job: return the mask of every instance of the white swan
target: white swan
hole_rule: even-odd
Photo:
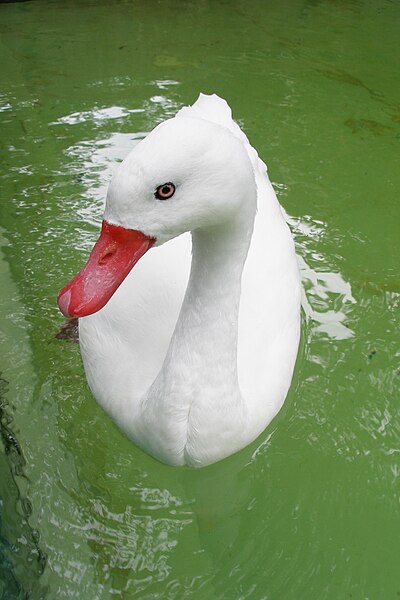
[[[194,106],[181,109],[175,117],[160,124],[130,152],[118,169],[109,186],[102,231],[85,268],[59,293],[59,305],[65,316],[79,316],[81,350],[88,383],[98,402],[136,444],[163,462],[173,465],[207,466],[239,450],[258,437],[281,407],[290,385],[298,347],[300,324],[300,281],[293,241],[262,161],[232,118],[228,104],[217,96],[200,95]]]

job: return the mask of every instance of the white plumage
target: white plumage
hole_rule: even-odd
[[[161,461],[174,465],[205,466],[242,449],[262,432],[283,404],[290,385],[298,347],[300,324],[300,281],[293,241],[263,163],[231,116],[228,104],[218,97],[201,95],[194,106],[183,108],[175,117],[161,124],[136,146],[120,166],[109,187],[104,218],[109,223],[140,231],[157,239],[155,245],[142,257],[110,300],[98,313],[80,318],[81,352],[89,385],[98,402],[134,442]],[[177,189],[172,199],[160,202],[154,198],[154,189],[165,182],[173,182]]]

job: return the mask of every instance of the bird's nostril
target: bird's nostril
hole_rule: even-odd
[[[115,247],[114,249],[110,249],[100,257],[98,263],[99,265],[103,265],[107,263],[112,257],[115,253],[116,251]]]

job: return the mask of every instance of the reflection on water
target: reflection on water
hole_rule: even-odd
[[[64,117],[60,117],[50,125],[63,124],[72,125],[88,121],[97,124],[109,119],[120,119],[134,113],[144,112],[144,109],[129,109],[118,106],[112,106],[112,107],[100,109],[94,109],[90,111],[86,111],[73,113]]]
[[[353,336],[354,332],[345,323],[347,306],[356,302],[352,294],[350,283],[345,281],[340,273],[328,271],[329,266],[326,259],[315,250],[316,243],[326,234],[327,224],[306,216],[301,219],[287,218],[292,228],[296,243],[300,270],[303,284],[302,307],[307,318],[315,324],[316,331],[323,333],[334,339],[346,339]],[[308,260],[321,265],[321,270],[314,269],[306,261]],[[309,243],[310,239],[314,241],[313,248]]]
[[[27,472],[27,463],[24,451],[25,440],[20,438],[20,432],[15,421],[16,406],[19,400],[14,381],[11,386],[0,373],[0,599],[26,598],[31,590],[43,590],[40,580],[46,565],[46,556],[41,547],[39,530],[32,523],[33,508],[29,493],[30,482]],[[7,292],[7,298],[0,296],[0,315],[6,315],[6,322],[2,322],[0,338],[0,345],[9,341],[10,329],[15,347],[12,348],[13,362],[17,370],[24,368],[24,351],[21,347],[18,331],[26,330],[27,323],[21,307],[9,299],[16,293],[1,251],[0,251],[0,279]],[[1,360],[1,368],[8,368],[8,353],[2,345]],[[4,245],[4,239],[0,230],[0,245]],[[10,313],[10,303],[15,310]],[[12,344],[7,344],[9,349]]]
[[[35,561],[31,555],[35,554],[37,560],[39,555],[37,544],[38,540],[38,532],[30,528],[29,519],[32,509],[26,494],[27,482],[24,473],[25,460],[19,443],[12,429],[12,415],[6,400],[6,395],[8,384],[0,375],[0,438],[4,452],[0,452],[0,468],[2,476],[0,480],[0,496],[2,500],[0,506],[0,598],[6,598],[6,594],[12,594],[16,596],[22,592],[20,583],[18,579],[18,566],[14,573],[17,557],[24,560],[26,566],[31,572],[32,579],[38,578],[43,570],[45,563],[44,555],[40,554],[42,560]],[[12,526],[14,520],[9,513],[12,506],[21,518],[17,528]],[[17,539],[24,539],[24,547],[17,548]]]
[[[146,133],[139,132],[135,134],[116,133],[104,140],[94,141],[83,141],[67,149],[66,154],[73,159],[69,169],[75,174],[75,178],[84,189],[83,193],[76,198],[71,207],[81,219],[85,223],[98,227],[100,223],[105,201],[107,187],[116,168],[134,146],[138,142],[145,137]],[[84,233],[80,242],[80,248],[90,249],[93,243],[92,235],[88,240]]]

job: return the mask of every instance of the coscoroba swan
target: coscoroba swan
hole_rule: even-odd
[[[300,281],[293,240],[267,175],[266,167],[232,118],[229,106],[220,97],[201,95],[193,106],[181,109],[175,117],[160,124],[130,152],[113,177],[108,190],[102,230],[85,267],[59,294],[58,303],[64,315],[79,318],[81,352],[89,387],[99,403],[135,443],[164,463],[201,467],[217,461],[243,448],[261,433],[281,407],[290,385],[298,347],[300,324]]]

